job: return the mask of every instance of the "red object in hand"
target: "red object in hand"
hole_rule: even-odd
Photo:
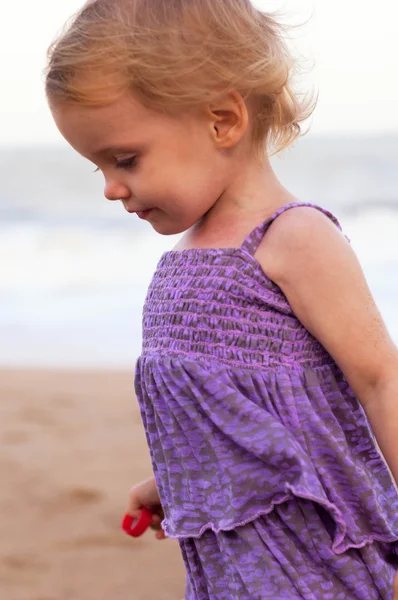
[[[139,537],[144,534],[149,527],[152,521],[152,514],[150,510],[144,507],[142,507],[141,515],[139,519],[133,517],[127,514],[125,516],[122,523],[122,528],[125,533],[130,536],[135,538]]]

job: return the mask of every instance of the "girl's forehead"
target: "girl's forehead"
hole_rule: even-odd
[[[133,104],[128,105],[123,102],[118,102],[103,106],[87,106],[64,102],[51,105],[55,123],[60,132],[70,145],[83,155],[95,154],[99,149],[122,143],[127,143],[131,138],[138,139],[145,130],[148,117]]]
[[[119,129],[132,129],[139,131],[143,129],[156,124],[160,124],[160,120],[153,115],[144,107],[136,102],[122,98],[107,105],[92,106],[66,102],[55,103],[51,106],[56,123],[70,130],[76,129],[86,132],[92,130],[94,135],[96,131],[102,135],[113,132]]]
[[[127,96],[104,106],[88,106],[64,102],[55,103],[51,106],[55,122],[60,132],[70,145],[76,149],[81,155],[90,156],[102,152],[108,148],[121,148],[153,143],[162,137],[177,139],[181,135],[189,135],[190,126],[183,118],[179,119],[167,117],[166,115],[149,110],[135,99]]]
[[[133,95],[125,94],[118,99],[107,104],[99,105],[87,105],[64,102],[55,103],[51,105],[52,111],[54,115],[58,115],[72,124],[96,125],[100,124],[105,129],[113,129],[118,126],[125,127],[127,123],[139,130],[148,126],[152,128],[177,126],[194,120],[192,114],[189,115],[182,112],[177,113],[173,116],[150,109],[146,107],[137,99]]]

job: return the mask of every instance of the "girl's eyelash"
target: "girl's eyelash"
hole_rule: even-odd
[[[121,169],[129,169],[135,166],[137,157],[132,157],[116,163],[116,168]]]
[[[135,166],[137,158],[138,157],[132,157],[130,158],[116,163],[115,167],[119,169],[127,169],[127,170]],[[96,168],[93,172],[94,173],[100,172],[100,168]]]

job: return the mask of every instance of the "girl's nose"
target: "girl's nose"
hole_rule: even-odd
[[[116,181],[106,181],[104,192],[104,197],[111,201],[127,199],[130,197],[130,192],[127,187],[120,183]]]

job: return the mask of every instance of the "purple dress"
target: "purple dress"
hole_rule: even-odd
[[[160,260],[145,302],[143,322],[143,351],[136,365],[135,386],[165,517],[163,527],[168,536],[179,540],[187,574],[186,600],[393,600],[392,581],[398,566],[398,493],[361,406],[334,360],[297,319],[281,289],[265,275],[254,255],[270,224],[283,212],[298,206],[310,206],[323,212],[341,229],[334,216],[315,205],[297,203],[285,206],[254,230],[239,248],[193,249],[166,252]]]

